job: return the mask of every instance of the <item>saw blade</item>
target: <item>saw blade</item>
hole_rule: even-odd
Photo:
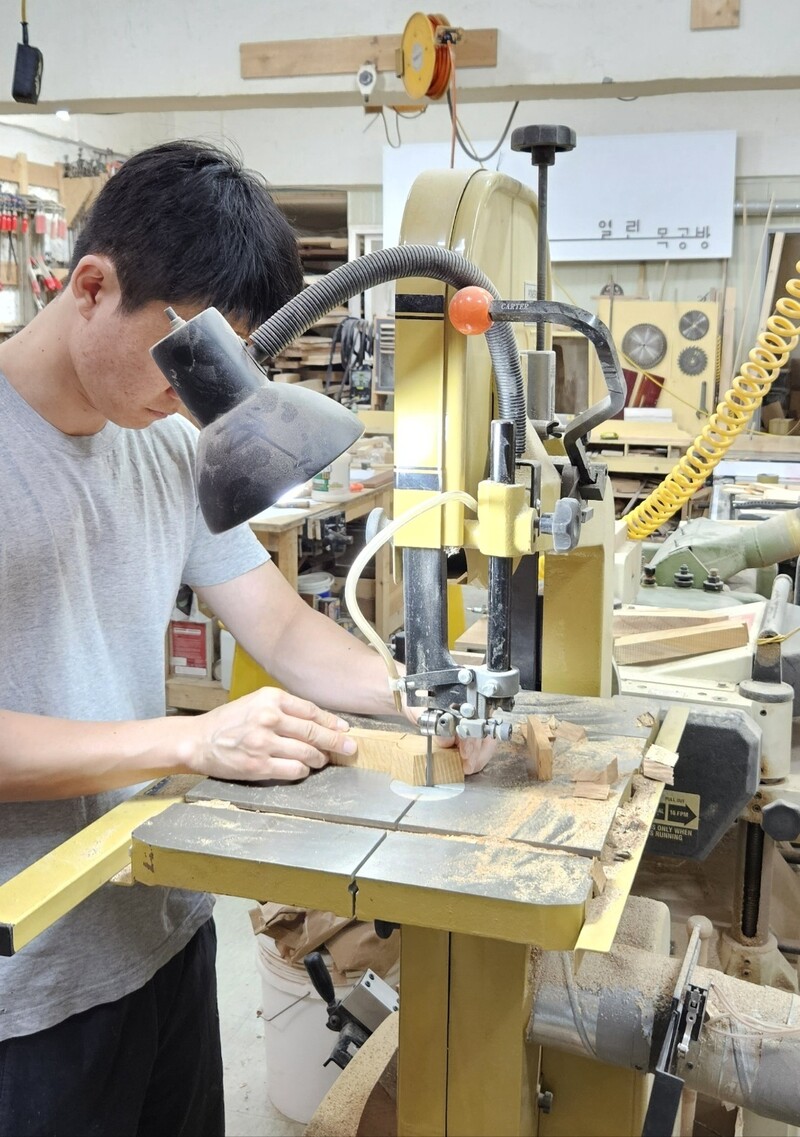
[[[633,326],[626,332],[622,342],[622,352],[637,366],[644,369],[649,369],[661,362],[667,352],[667,341],[663,331],[655,325],[650,323],[642,323]]]
[[[701,339],[707,334],[710,326],[708,316],[703,312],[699,310],[689,310],[682,315],[679,320],[679,330],[681,335],[687,340],[694,341]]]

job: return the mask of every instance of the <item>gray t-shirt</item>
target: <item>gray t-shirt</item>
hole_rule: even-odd
[[[246,525],[225,535],[211,536],[198,509],[193,473],[196,429],[178,414],[137,432],[108,423],[96,436],[68,437],[41,418],[0,374],[0,498],[3,521],[0,530],[0,706],[9,710],[87,721],[120,721],[164,715],[164,636],[180,584],[208,586],[231,580],[265,562],[267,555]],[[184,945],[211,913],[211,900],[201,894],[151,887],[106,885],[14,956],[0,959],[0,1039],[35,1032],[94,1005],[117,999],[142,985]],[[125,799],[130,789],[66,800],[0,804],[0,882],[8,879]]]

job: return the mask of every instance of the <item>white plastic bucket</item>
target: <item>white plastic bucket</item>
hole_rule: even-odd
[[[298,578],[298,592],[309,605],[316,608],[320,608],[319,599],[330,597],[334,581],[332,573],[322,571],[320,572],[309,572],[300,574]]]
[[[337,1034],[328,1029],[325,1003],[315,991],[304,967],[289,964],[282,959],[272,939],[260,934],[257,940],[257,965],[262,979],[262,1013],[265,1026],[265,1048],[268,1096],[275,1107],[288,1118],[307,1124],[341,1071],[333,1062],[323,1067],[337,1040]],[[352,987],[348,985],[335,987],[336,999],[343,999]],[[331,959],[322,953],[330,967]]]

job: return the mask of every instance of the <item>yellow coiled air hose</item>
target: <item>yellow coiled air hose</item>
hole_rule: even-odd
[[[681,508],[703,484],[760,405],[800,339],[800,277],[787,281],[784,296],[777,301],[765,331],[758,336],[756,347],[749,354],[748,359],[686,453],[656,489],[640,504],[623,517],[628,526],[628,536],[633,539],[645,539]],[[800,274],[800,261],[794,268]]]

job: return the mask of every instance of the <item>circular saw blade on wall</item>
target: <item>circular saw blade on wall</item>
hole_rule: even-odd
[[[625,334],[622,341],[622,350],[631,362],[644,369],[650,369],[660,363],[667,351],[667,340],[662,330],[653,323],[641,323],[633,326]]]
[[[597,316],[608,325],[619,353],[629,389],[627,406],[645,412],[650,408],[671,411],[673,424],[687,434],[693,437],[716,404],[716,352],[720,310],[716,303],[703,301],[652,301],[614,297],[600,297],[597,301]],[[606,389],[594,353],[590,353],[590,401],[598,399]],[[665,423],[665,434],[671,428]]]

